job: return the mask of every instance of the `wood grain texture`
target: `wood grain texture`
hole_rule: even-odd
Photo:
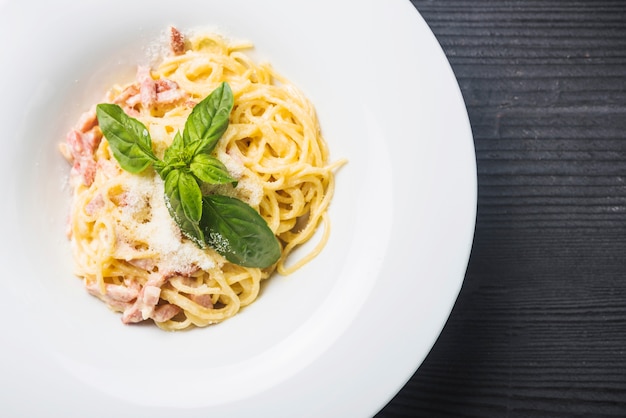
[[[466,103],[475,141],[479,190],[477,223],[474,244],[464,284],[448,323],[427,359],[401,392],[379,413],[377,417],[626,417],[626,1],[507,0],[503,1],[412,1],[433,31],[454,69]]]

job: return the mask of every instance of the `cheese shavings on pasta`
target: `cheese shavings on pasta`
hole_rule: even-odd
[[[152,168],[134,175],[121,169],[99,127],[94,108],[84,113],[59,149],[72,165],[70,183],[73,193],[68,229],[75,262],[75,274],[83,280],[87,290],[121,315],[126,324],[151,320],[163,330],[177,330],[219,323],[234,315],[257,298],[261,283],[275,271],[287,276],[318,255],[328,240],[330,229],[327,211],[334,189],[334,170],[344,162],[329,163],[329,152],[322,136],[314,108],[307,98],[268,64],[256,64],[245,52],[253,46],[248,43],[235,43],[213,33],[201,33],[185,36],[175,28],[170,28],[170,50],[153,67],[139,66],[134,82],[112,87],[103,101],[120,105],[124,112],[142,122],[151,134],[154,154],[161,158],[195,105],[223,82],[228,82],[233,91],[234,103],[227,129],[213,152],[237,181],[237,185],[204,186],[204,193],[218,193],[238,198],[257,210],[280,241],[282,254],[277,264],[265,269],[244,267],[229,262],[211,248],[202,249],[182,235],[167,209],[160,177]],[[293,249],[311,239],[319,225],[324,229],[320,240],[308,254],[287,264],[287,258]]]

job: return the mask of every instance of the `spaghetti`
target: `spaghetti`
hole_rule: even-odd
[[[61,151],[72,164],[70,180],[73,192],[68,234],[73,248],[76,275],[82,278],[88,291],[122,314],[124,324],[151,320],[163,330],[176,330],[218,323],[234,315],[257,298],[261,283],[275,271],[283,275],[292,273],[318,255],[328,240],[330,229],[327,211],[334,189],[334,170],[344,162],[328,163],[329,152],[322,136],[314,108],[303,94],[267,64],[257,64],[244,52],[253,46],[247,43],[234,43],[216,34],[199,33],[186,37],[174,28],[170,28],[170,51],[153,68],[139,66],[135,82],[112,87],[105,100],[120,105],[126,113],[142,122],[151,133],[154,154],[161,157],[195,105],[223,82],[227,82],[233,90],[234,104],[228,127],[213,153],[227,168],[238,185],[202,185],[205,193],[217,192],[240,199],[258,211],[280,241],[282,253],[277,263],[267,268],[244,267],[231,263],[210,248],[202,249],[183,236],[168,212],[164,198],[162,180],[152,169],[133,175],[121,169],[100,129],[93,109],[85,113],[60,147]],[[297,261],[287,263],[288,256],[295,248],[311,239],[320,224],[324,229],[321,238],[312,250]]]

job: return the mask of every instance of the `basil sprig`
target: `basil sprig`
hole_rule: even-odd
[[[202,198],[202,217],[200,225],[205,235],[207,243],[230,261],[236,264],[248,267],[253,267],[265,264],[269,260],[277,261],[281,254],[280,245],[269,245],[268,240],[269,236],[276,238],[266,222],[259,222],[258,218],[262,219],[255,210],[239,199],[221,195],[209,195]]]
[[[114,156],[122,168],[132,173],[138,173],[144,170],[151,164],[158,161],[152,150],[152,144],[150,134],[144,125],[139,121],[133,118],[128,117],[119,106],[110,104],[101,104],[97,106],[97,116],[100,127],[109,142]]]
[[[202,183],[238,185],[236,179],[232,178],[224,164],[211,154],[227,128],[234,101],[231,88],[225,81],[203,100],[196,105],[187,119],[182,134],[177,132],[171,144],[165,151],[162,161],[154,155],[150,133],[140,121],[129,116],[116,104],[97,104],[96,113],[100,127],[117,161],[123,169],[136,174],[152,166],[164,181],[164,191],[166,204],[171,215],[185,237],[189,238],[201,248],[211,247],[232,263],[248,267],[269,267],[279,259],[281,252],[278,240],[259,213],[240,199],[218,195],[203,196],[201,188]]]

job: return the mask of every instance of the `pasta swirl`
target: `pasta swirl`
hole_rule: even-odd
[[[238,181],[238,185],[203,186],[203,193],[219,193],[239,198],[258,211],[281,242],[282,256],[275,265],[264,269],[244,267],[230,263],[212,249],[201,249],[183,237],[167,211],[161,179],[152,169],[133,175],[120,168],[99,128],[92,109],[84,114],[59,149],[73,165],[70,178],[73,194],[68,234],[71,240],[77,275],[82,278],[88,291],[122,314],[123,323],[132,323],[150,319],[163,330],[174,330],[207,326],[230,318],[258,297],[261,283],[275,271],[284,275],[291,274],[318,255],[329,239],[330,225],[327,212],[334,190],[334,172],[343,162],[329,163],[329,151],[321,133],[315,110],[307,98],[268,64],[256,64],[245,52],[252,44],[231,42],[216,34],[199,33],[185,38],[173,27],[172,36],[178,44],[153,68],[139,67],[136,80],[129,84],[111,87],[105,101],[121,105],[126,113],[142,122],[151,134],[155,154],[160,158],[184,123],[192,108],[222,82],[228,82],[233,92],[234,104],[228,127],[213,153]],[[294,249],[312,238],[319,225],[324,231],[312,251],[295,261],[287,259]]]

